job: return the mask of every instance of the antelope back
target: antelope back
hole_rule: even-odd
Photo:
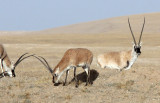
[[[81,63],[84,63],[91,64],[91,63],[93,59],[93,55],[91,51],[87,49],[83,48],[78,48],[74,49],[71,49],[67,50],[64,56],[65,58],[66,56],[67,60],[71,61],[69,62],[74,64],[77,65]]]
[[[88,65],[89,65],[91,64],[93,59],[93,55],[91,51],[87,49],[83,48],[74,48],[76,49],[72,48],[74,49],[70,49],[65,52],[64,55],[61,60],[58,64],[54,69],[54,73],[56,69],[59,68],[61,72],[62,70],[63,72],[63,68],[64,70],[67,66],[71,65],[75,65],[76,66],[82,63],[84,63]]]

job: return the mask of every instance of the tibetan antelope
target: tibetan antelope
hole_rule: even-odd
[[[17,61],[13,64],[10,60],[6,51],[2,44],[0,44],[0,63],[3,77],[4,75],[5,77],[5,74],[9,76],[10,77],[15,77],[16,76],[15,73],[15,69],[18,64],[25,59],[32,56],[34,55],[30,55],[25,57],[24,56],[29,53],[26,53],[20,56]]]
[[[76,87],[78,87],[78,81],[76,75],[76,68],[78,67],[82,67],[85,71],[87,74],[86,85],[88,85],[88,83],[91,83],[89,78],[90,76],[90,66],[92,62],[93,58],[93,55],[91,51],[87,49],[83,48],[76,48],[74,49],[70,49],[66,51],[64,55],[60,61],[55,67],[53,70],[51,68],[46,60],[42,57],[38,56],[39,57],[35,56],[33,57],[35,57],[42,62],[45,67],[49,70],[53,77],[53,82],[55,86],[58,84],[59,84],[59,80],[63,73],[66,72],[65,83],[64,81],[63,85],[66,85],[67,79],[68,74],[70,69],[74,69],[74,78],[76,82]]]
[[[141,39],[145,23],[145,19],[144,17],[144,22],[142,28],[141,33],[140,35],[138,45],[135,39],[134,35],[131,28],[129,19],[128,17],[128,22],[129,26],[133,39],[134,42],[132,50],[128,51],[115,52],[111,52],[99,55],[97,58],[97,61],[101,68],[108,68],[106,67],[113,69],[117,69],[121,70],[126,69],[124,70],[130,69],[133,64],[141,53]]]

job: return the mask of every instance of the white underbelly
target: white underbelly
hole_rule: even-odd
[[[120,69],[120,67],[115,63],[111,62],[107,63],[103,60],[99,59],[98,62],[100,64],[101,68],[105,68],[114,69]]]
[[[86,63],[80,63],[76,66],[78,67],[82,67],[86,65]]]
[[[114,64],[107,64],[103,67],[105,68],[114,69],[120,69],[118,65]]]

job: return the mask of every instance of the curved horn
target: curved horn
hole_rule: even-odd
[[[145,18],[144,16],[144,21],[143,25],[140,36],[138,44],[139,46],[141,39],[142,35],[145,23]]]
[[[27,53],[23,53],[25,54],[21,55],[15,63],[14,66],[16,66],[20,60],[24,55],[29,54]]]
[[[6,54],[1,60],[3,63],[3,61],[7,56]]]
[[[32,54],[32,55],[27,56],[18,61],[18,63],[14,65],[15,67],[22,61],[27,58],[35,55],[36,54]]]
[[[128,17],[128,22],[131,33],[135,44],[136,46],[136,41],[133,33],[131,28],[129,19]]]
[[[1,60],[2,65],[2,69],[4,65],[3,64],[4,59],[8,56],[6,54]]]
[[[1,61],[4,62],[2,61],[6,58],[7,54],[4,54],[5,50],[4,52],[4,48],[3,51],[1,55]],[[3,64],[2,63],[2,65],[3,65]]]
[[[4,49],[1,50],[3,50],[1,54],[1,60],[3,57],[4,53]]]
[[[50,66],[46,60],[46,59],[40,56],[37,56],[43,59],[52,73],[53,73],[53,72]]]
[[[53,77],[53,74],[52,73],[53,73],[52,69],[50,67],[47,61],[44,58],[39,56],[39,57],[36,56],[34,54],[33,57],[34,57],[40,61],[49,71],[52,74]],[[42,61],[40,58],[42,58],[45,62]],[[39,57],[40,57],[40,58]]]

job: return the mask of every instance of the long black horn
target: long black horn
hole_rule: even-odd
[[[23,53],[25,54],[21,55],[15,63],[14,66],[16,66],[22,57],[26,55],[27,54],[29,53]]]
[[[138,45],[140,45],[140,43],[143,31],[145,23],[145,18],[144,16],[144,21],[143,25],[140,36],[139,40]]]
[[[1,60],[3,57],[4,53],[4,49],[1,50],[3,50],[1,54]]]
[[[18,63],[14,65],[15,67],[22,61],[27,58],[35,55],[36,54],[32,54],[32,55],[27,56],[18,61]]]
[[[53,73],[53,72],[49,64],[46,60],[46,59],[40,56],[37,56],[41,58],[45,61],[45,62],[47,65],[49,69],[50,67],[50,71]]]
[[[131,28],[129,19],[128,17],[128,22],[131,33],[135,44],[136,46],[136,41],[133,33]]]
[[[1,57],[1,61],[3,61],[7,56],[6,54],[2,59]]]
[[[37,56],[33,55],[33,57],[34,57],[39,60],[49,71],[52,75],[53,76],[52,72],[53,73],[53,70],[50,67],[48,63],[43,57],[40,57],[40,56],[38,57]],[[40,58],[42,58],[44,61],[41,60]],[[39,57],[40,57],[40,58]],[[45,62],[44,62],[45,61]]]
[[[3,60],[6,58],[7,54],[4,54],[5,50],[4,52],[4,48],[2,53],[1,56],[2,66],[3,64]]]
[[[6,57],[8,56],[6,54],[1,60],[2,66],[3,68],[3,62]]]

